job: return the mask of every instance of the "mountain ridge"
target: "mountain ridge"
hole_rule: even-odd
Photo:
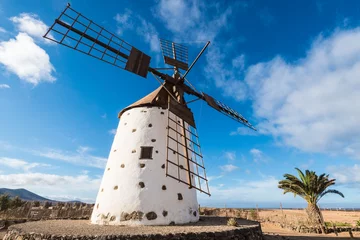
[[[22,188],[16,189],[0,188],[0,195],[4,194],[8,194],[12,198],[17,196],[23,200],[26,201],[46,201],[57,202],[54,200],[48,199],[39,195],[36,194],[26,189]]]

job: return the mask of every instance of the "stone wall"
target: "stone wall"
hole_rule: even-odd
[[[17,219],[34,220],[59,219],[89,219],[91,215],[93,207],[93,204],[73,203],[66,203],[36,202],[25,202],[22,206],[15,209],[9,209],[5,211],[0,211],[0,219],[7,220]]]
[[[143,240],[141,239],[152,240],[194,240],[196,239],[203,240],[263,240],[263,236],[260,225],[259,227],[245,228],[241,228],[233,230],[218,232],[187,233],[172,234],[164,235],[157,234],[149,235],[112,235],[108,236],[104,235],[98,236],[71,235],[64,235],[62,236],[41,234],[35,233],[22,233],[16,230],[9,230],[3,239],[4,240],[36,240],[40,239],[43,240],[47,239],[56,240],[118,240],[128,240],[132,239]]]

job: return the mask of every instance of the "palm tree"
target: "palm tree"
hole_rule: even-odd
[[[344,198],[344,195],[340,191],[332,189],[327,188],[335,184],[335,179],[329,179],[329,175],[323,174],[319,176],[313,171],[306,170],[304,174],[300,169],[296,168],[300,179],[293,175],[289,174],[284,174],[284,180],[279,181],[278,187],[284,190],[284,194],[289,193],[289,192],[299,196],[306,200],[308,204],[307,211],[310,219],[320,226],[322,233],[325,233],[324,221],[320,210],[317,204],[322,197],[329,193],[337,194]]]

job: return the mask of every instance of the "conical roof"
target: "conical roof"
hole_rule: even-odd
[[[167,106],[167,97],[168,93],[166,91],[163,87],[162,85],[155,90],[149,94],[137,101],[120,111],[118,115],[118,118],[120,118],[123,113],[128,110],[132,108],[146,106],[158,106],[166,108]]]

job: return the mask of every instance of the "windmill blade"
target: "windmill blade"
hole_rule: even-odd
[[[256,131],[256,128],[251,125],[248,121],[248,120],[244,118],[241,114],[224,104],[210,96],[204,93],[202,93],[203,95],[203,100],[205,100],[208,104],[210,106],[220,112],[233,119],[238,122],[239,122],[248,127]]]
[[[73,9],[68,5],[56,20],[44,36],[45,38],[83,53],[98,59],[146,78],[151,58],[115,35]]]
[[[188,48],[185,46],[178,43],[172,42],[164,39],[160,39],[160,44],[164,60],[165,63],[175,67],[178,68],[185,70],[185,71],[188,70]]]
[[[202,154],[196,128],[189,124],[180,117],[171,112],[168,107],[167,115],[168,119],[166,149],[166,176],[174,179],[186,185],[210,196],[210,193]]]

